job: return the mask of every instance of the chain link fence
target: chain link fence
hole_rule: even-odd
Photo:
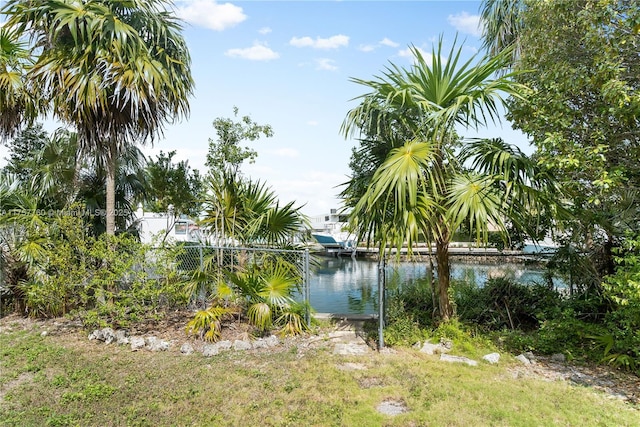
[[[249,247],[198,246],[197,246],[182,246],[176,256],[176,269],[186,272],[206,271],[210,274],[219,274],[221,278],[225,271],[231,271],[251,265],[260,266],[267,262],[279,259],[295,267],[297,271],[296,275],[299,281],[296,285],[298,292],[297,299],[301,299],[306,308],[305,315],[305,320],[310,326],[310,254],[308,249],[302,250],[273,249],[269,248]]]

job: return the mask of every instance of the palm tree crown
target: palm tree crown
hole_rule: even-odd
[[[160,136],[165,124],[188,114],[189,110],[188,99],[193,89],[193,82],[190,72],[190,59],[178,20],[170,14],[171,3],[164,0],[63,0],[53,1],[37,0],[31,1],[9,0],[1,11],[8,16],[7,25],[22,34],[29,35],[37,60],[27,75],[31,84],[42,92],[44,98],[50,100],[55,117],[75,127],[79,137],[79,147],[83,153],[92,153],[103,159],[108,168],[107,194],[111,194],[111,202],[107,201],[107,210],[113,210],[113,185],[115,160],[127,145]],[[107,216],[107,231],[112,233],[114,224]]]

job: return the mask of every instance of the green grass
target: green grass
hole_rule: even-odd
[[[335,356],[327,348],[302,353],[295,349],[272,353],[227,352],[210,359],[199,355],[183,356],[174,351],[162,353],[132,352],[126,347],[106,346],[87,341],[84,335],[42,337],[37,330],[0,333],[0,426],[253,426],[555,426],[635,426],[640,418],[639,408],[606,397],[588,388],[574,387],[564,382],[550,382],[512,377],[503,362],[499,367],[485,364],[476,367],[438,362],[436,358],[408,349],[392,354],[373,354],[365,356]],[[410,410],[405,414],[390,416],[378,413],[376,407],[385,400],[402,401]],[[347,362],[356,362],[366,366],[361,370],[340,369]]]

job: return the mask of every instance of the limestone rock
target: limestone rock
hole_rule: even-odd
[[[491,364],[496,364],[499,362],[500,358],[500,354],[498,353],[489,353],[481,358]]]
[[[145,338],[145,343],[147,348],[151,351],[165,351],[169,349],[169,343],[154,336],[150,336],[150,337]]]
[[[119,345],[126,345],[130,343],[129,337],[128,336],[128,332],[125,330],[120,329],[115,332],[115,336],[116,342]]]
[[[334,354],[345,355],[360,355],[369,353],[371,350],[366,344],[346,343],[337,343],[334,348]]]
[[[132,351],[136,351],[145,347],[145,341],[144,337],[136,336],[132,337],[131,336],[130,343],[131,349]]]
[[[190,343],[186,342],[181,346],[180,350],[181,354],[188,355],[192,354],[194,352],[194,348],[193,347]]]
[[[401,402],[395,401],[384,401],[378,405],[376,409],[381,413],[392,416],[399,415],[406,412],[408,410],[405,404]]]
[[[102,335],[103,339],[102,340],[106,343],[104,344],[109,344],[115,341],[116,341],[116,337],[115,332],[112,328],[103,328],[102,331]]]
[[[203,349],[203,356],[206,357],[211,357],[219,354],[219,347],[215,344],[206,344]]]
[[[280,341],[277,336],[273,335],[271,335],[265,339],[265,341],[269,347],[273,347],[279,345],[280,343]]]
[[[114,331],[112,328],[104,328],[99,330],[95,330],[89,335],[88,340],[96,340],[104,342],[108,345],[116,339]]]
[[[235,340],[233,344],[233,349],[237,351],[244,351],[249,350],[252,348],[252,344],[248,341],[240,340]]]
[[[223,340],[214,345],[216,345],[218,348],[220,350],[228,350],[232,348],[232,344],[231,341],[227,340]]]
[[[526,365],[530,365],[531,363],[531,361],[523,354],[521,354],[516,357],[516,360],[520,361],[522,364]]]
[[[450,362],[455,363],[464,363],[470,366],[477,366],[478,362],[474,360],[464,357],[460,356],[456,356],[445,354],[441,354],[440,359],[442,361]]]
[[[252,347],[255,349],[268,348],[269,346],[267,343],[265,339],[261,338],[258,339],[252,342]]]
[[[448,352],[450,348],[448,348],[440,343],[438,344],[434,344],[429,341],[426,341],[420,350],[420,352],[430,355],[447,353]]]

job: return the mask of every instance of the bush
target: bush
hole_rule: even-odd
[[[463,321],[476,324],[492,330],[499,330],[505,328],[531,330],[536,329],[540,322],[558,315],[563,302],[560,294],[543,285],[535,284],[521,284],[507,278],[491,278],[483,287],[463,282],[454,282],[454,297],[459,318]]]
[[[387,302],[387,323],[392,324],[397,320],[403,320],[406,318],[422,327],[427,327],[433,325],[433,317],[434,309],[431,286],[428,279],[422,279],[399,286],[396,290],[389,291]]]
[[[171,251],[154,252],[128,235],[111,236],[103,235],[97,238],[87,235],[81,217],[66,214],[31,228],[25,226],[23,230],[24,240],[13,248],[15,260],[24,260],[26,279],[22,280],[13,296],[18,297],[27,314],[33,317],[54,317],[75,313],[81,318],[87,327],[120,326],[148,318],[155,319],[161,314],[161,308],[185,306],[188,299],[185,295],[180,274],[175,267],[175,254]]]

